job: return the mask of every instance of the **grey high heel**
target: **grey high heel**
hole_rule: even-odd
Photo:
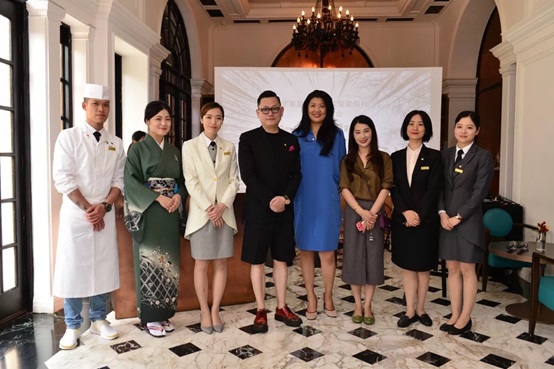
[[[208,334],[212,334],[212,333],[214,329],[214,327],[213,326],[203,327],[205,326],[200,325],[201,330],[205,333]]]

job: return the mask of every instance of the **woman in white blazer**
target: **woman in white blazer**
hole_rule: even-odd
[[[201,328],[205,333],[222,332],[224,323],[219,315],[220,304],[225,288],[227,276],[227,258],[233,256],[233,236],[238,232],[233,207],[233,203],[239,187],[238,170],[235,148],[234,144],[218,136],[224,117],[224,108],[216,102],[204,104],[201,109],[200,118],[204,131],[199,136],[184,143],[182,151],[185,184],[190,196],[190,202],[185,237],[191,241],[191,254],[195,260],[194,283],[201,310]],[[210,261],[213,261],[212,302],[211,311],[208,305],[208,268]]]

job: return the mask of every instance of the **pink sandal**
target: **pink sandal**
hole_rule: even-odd
[[[158,338],[163,337],[167,334],[161,323],[157,322],[149,322],[144,325],[144,327],[145,331],[154,337]]]

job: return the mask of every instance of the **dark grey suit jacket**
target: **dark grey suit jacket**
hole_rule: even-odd
[[[445,210],[448,216],[452,217],[458,214],[462,217],[462,222],[455,228],[458,237],[485,250],[484,228],[482,218],[482,202],[488,194],[494,171],[494,163],[491,153],[481,148],[474,143],[462,160],[454,167],[456,152],[456,146],[442,150],[444,173],[444,189],[439,201],[439,210]]]

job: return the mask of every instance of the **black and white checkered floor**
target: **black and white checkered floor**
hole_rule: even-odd
[[[375,295],[373,309],[377,322],[371,326],[355,324],[351,321],[353,302],[348,285],[341,282],[340,253],[335,286],[335,302],[339,315],[335,319],[320,313],[316,321],[305,321],[301,328],[291,328],[273,319],[273,313],[269,314],[269,332],[265,334],[254,334],[251,328],[255,312],[255,303],[223,307],[221,315],[227,326],[222,334],[207,335],[201,331],[199,325],[199,311],[180,312],[171,320],[178,329],[164,338],[155,338],[139,329],[138,319],[110,320],[120,333],[120,338],[114,341],[104,341],[87,332],[83,334],[79,348],[71,351],[60,351],[45,363],[49,369],[68,368],[126,368],[337,368],[433,368],[554,368],[554,325],[538,324],[533,338],[527,334],[528,322],[508,315],[505,310],[507,304],[525,301],[522,296],[507,292],[504,284],[490,281],[486,292],[479,292],[473,315],[473,330],[460,336],[450,336],[438,329],[449,313],[449,300],[442,298],[440,277],[432,276],[427,305],[427,312],[433,320],[433,327],[426,327],[418,323],[404,329],[397,328],[396,322],[403,312],[400,270],[390,262],[390,253],[385,252],[385,285],[379,287]],[[306,297],[299,265],[296,259],[289,271],[289,286],[286,301],[293,311],[305,314]],[[270,268],[266,268],[267,274],[267,308],[274,312],[276,302]],[[316,280],[319,308],[321,312],[323,288],[320,275]]]

